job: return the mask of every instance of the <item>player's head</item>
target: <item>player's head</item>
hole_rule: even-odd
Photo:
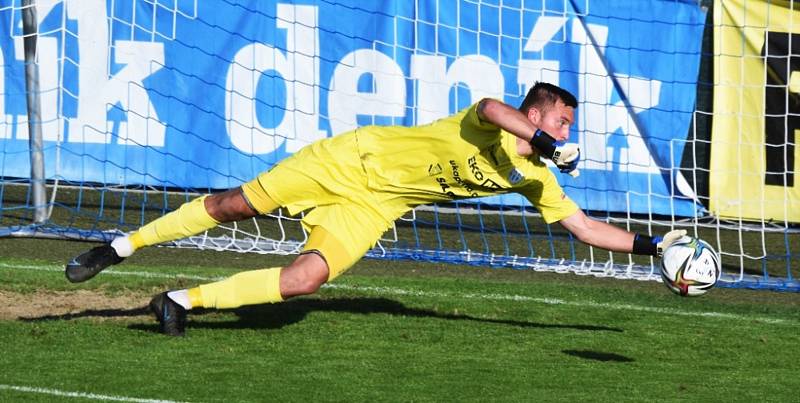
[[[549,83],[537,82],[529,91],[519,108],[535,125],[557,140],[566,141],[569,136],[569,126],[574,122],[574,110],[577,106],[577,99],[568,91]]]
[[[532,106],[542,111],[553,106],[559,101],[572,108],[577,108],[577,100],[570,92],[555,85],[543,82],[537,82],[529,91],[519,108],[521,112],[526,113]]]

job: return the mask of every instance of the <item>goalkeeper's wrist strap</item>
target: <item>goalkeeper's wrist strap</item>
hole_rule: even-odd
[[[635,234],[632,249],[632,254],[645,255],[658,256],[658,249],[657,244],[663,239],[660,237],[653,237],[645,235],[639,234]]]
[[[556,140],[544,131],[537,129],[529,143],[548,159],[552,159],[556,149]]]

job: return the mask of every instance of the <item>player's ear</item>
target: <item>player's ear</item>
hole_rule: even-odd
[[[528,109],[527,116],[527,118],[533,123],[538,126],[540,122],[541,118],[541,112],[534,106],[533,106]]]

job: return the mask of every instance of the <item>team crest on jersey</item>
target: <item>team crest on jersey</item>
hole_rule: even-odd
[[[518,183],[524,179],[524,177],[520,171],[515,168],[510,171],[510,172],[507,179],[508,179],[509,183],[513,184],[517,184]]]

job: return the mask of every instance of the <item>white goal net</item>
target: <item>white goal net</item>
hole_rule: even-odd
[[[677,227],[709,242],[722,255],[723,285],[800,291],[800,187],[795,179],[798,155],[795,132],[799,127],[800,15],[791,2],[684,0],[616,1],[447,0],[387,1],[319,0],[308,2],[261,0],[7,0],[0,2],[0,195],[0,235],[107,241],[165,213],[196,196],[238,186],[309,143],[365,125],[418,125],[449,115],[487,96],[518,105],[534,82],[546,81],[569,89],[580,101],[570,139],[582,147],[581,177],[556,174],[568,195],[593,217],[641,233],[660,235]],[[548,226],[522,196],[506,195],[418,208],[396,222],[368,257],[438,261],[651,280],[658,279],[658,260],[588,248],[558,226]],[[171,246],[258,253],[298,253],[306,238],[297,218],[280,213],[232,224],[176,242]]]

